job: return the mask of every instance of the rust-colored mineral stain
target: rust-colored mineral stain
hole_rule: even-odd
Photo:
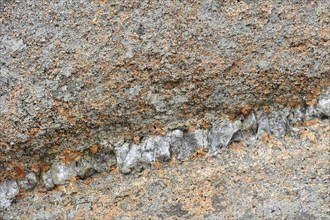
[[[70,150],[62,150],[60,155],[59,158],[62,163],[67,164],[67,165],[72,163],[73,161],[77,161],[81,159],[82,153],[78,151]]]
[[[194,158],[192,159],[202,158],[206,156],[208,152],[205,148],[204,150],[204,146],[203,148],[202,146],[198,148],[197,151],[194,152],[192,157]]]
[[[133,139],[134,144],[140,144],[141,142],[141,137],[139,136],[134,136]]]
[[[96,145],[92,145],[89,150],[91,150],[89,151],[93,154],[96,154],[98,151],[98,145],[94,144]]]
[[[18,166],[14,166],[15,174],[13,175],[13,179],[20,179],[25,177],[26,175],[26,174],[25,170]]]
[[[267,134],[266,134],[262,136],[261,139],[262,142],[267,142],[271,140],[270,136]]]

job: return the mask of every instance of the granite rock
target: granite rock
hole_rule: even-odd
[[[198,130],[191,132],[183,132],[180,130],[176,129],[170,133],[171,137],[171,141],[170,143],[171,147],[171,151],[176,158],[181,161],[187,160],[192,158],[194,152],[195,152],[200,148],[207,148],[207,130]]]
[[[18,185],[20,189],[28,190],[32,190],[37,186],[38,182],[37,176],[34,172],[30,172],[28,173],[27,173],[26,177],[22,179],[17,181]]]
[[[7,208],[11,205],[11,203],[15,198],[15,197],[19,192],[19,188],[16,181],[5,181],[7,182],[0,183],[0,212]]]
[[[54,163],[52,166],[50,171],[52,180],[55,185],[62,185],[71,179],[70,178],[77,176],[76,175],[76,170],[75,163],[69,164],[70,165],[65,165],[58,163]]]
[[[55,190],[46,193],[26,192],[25,196],[17,197],[15,203],[0,213],[2,219],[85,219],[112,219],[116,220],[125,219],[204,219],[208,220],[231,219],[329,219],[329,136],[330,124],[328,119],[314,121],[313,125],[305,127],[296,133],[290,133],[283,137],[270,136],[267,140],[255,140],[251,143],[245,142],[233,142],[226,148],[221,150],[221,154],[211,157],[197,158],[180,163],[172,162],[161,167],[148,169],[141,173],[133,173],[129,175],[122,175],[116,172],[98,174],[86,180],[76,180],[66,187],[59,187]]]
[[[76,170],[77,172],[77,176],[82,179],[84,179],[92,175],[96,172],[93,162],[89,161],[85,159],[82,159],[77,165]]]
[[[326,95],[325,93],[324,95],[320,97],[316,106],[316,108],[319,112],[321,116],[321,117],[325,117],[329,118],[330,116],[330,92]]]
[[[207,148],[209,151],[209,153],[216,153],[222,148],[227,147],[230,142],[235,134],[241,129],[242,125],[241,121],[236,121],[232,122],[228,121],[223,121],[219,127],[212,127],[208,133],[207,139],[208,143],[208,147]]]
[[[140,144],[131,144],[126,143],[122,146],[118,147],[116,152],[117,158],[117,164],[119,168],[122,173],[128,173],[134,170],[134,169],[139,170],[143,169],[147,165],[151,165],[153,162],[158,161],[162,162],[170,160],[170,142],[169,137],[165,136],[148,136],[144,138]]]
[[[289,112],[286,108],[282,110],[277,112],[272,112],[271,114],[267,115],[261,115],[258,119],[258,126],[257,137],[259,138],[263,136],[264,134],[268,134],[273,135],[277,137],[283,137],[287,132],[287,127]]]
[[[44,186],[46,189],[47,190],[52,190],[55,186],[54,182],[53,181],[52,176],[50,171],[46,172],[43,172],[41,175],[42,182]]]

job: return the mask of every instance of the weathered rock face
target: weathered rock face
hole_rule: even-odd
[[[284,135],[286,131],[286,120],[292,108],[307,109],[311,119],[315,113],[329,118],[329,68],[329,4],[327,0],[309,1],[200,1],[196,2],[148,1],[22,1],[1,0],[0,69],[0,178],[20,178],[26,176],[25,168],[41,172],[48,188],[52,188],[51,171],[47,171],[48,164],[56,158],[72,161],[80,161],[80,153],[92,146],[93,151],[109,151],[108,157],[113,158],[111,152],[117,152],[117,163],[125,165],[123,169],[129,171],[137,159],[131,155],[140,155],[139,159],[150,162],[157,158],[168,159],[170,152],[158,147],[164,140],[179,149],[181,159],[187,159],[203,140],[196,138],[191,149],[189,143],[197,134],[178,134],[173,143],[165,134],[175,129],[186,130],[191,127],[204,130],[213,126],[206,140],[212,151],[225,146],[233,138],[241,138],[248,133]],[[258,119],[261,126],[257,129],[253,120],[244,124],[224,125],[222,119],[228,116],[234,121],[241,118],[248,118],[252,110],[259,111]],[[86,165],[76,172],[83,178],[98,170],[103,163],[110,167],[106,160],[96,165]],[[263,118],[264,112],[285,108],[290,109],[283,114]],[[142,146],[152,153],[141,156],[141,149],[136,147],[143,135]],[[64,183],[70,176],[57,176],[57,183]],[[146,141],[149,135],[159,135],[153,143]],[[127,144],[115,149],[116,142],[123,141]],[[132,139],[136,145],[126,142]],[[321,93],[323,98],[317,102]]]
[[[330,200],[329,193],[329,185],[330,177],[329,162],[330,148],[329,144],[330,124],[328,120],[315,120],[313,125],[301,129],[297,132],[278,138],[270,136],[251,144],[244,141],[233,143],[228,147],[221,150],[220,155],[215,157],[197,158],[179,164],[174,161],[127,176],[114,172],[98,174],[84,180],[78,179],[65,186],[58,187],[54,190],[45,193],[41,187],[37,187],[35,191],[21,194],[12,205],[1,212],[1,198],[0,202],[0,218],[5,220],[14,219],[110,219],[118,220],[125,219],[191,219],[195,220],[242,219],[295,219],[299,220],[326,219],[330,218],[329,207]],[[183,142],[198,135],[183,135]],[[177,137],[181,137],[180,132],[175,131]],[[0,185],[0,199],[1,197],[1,183]]]

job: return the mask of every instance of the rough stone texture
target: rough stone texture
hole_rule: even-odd
[[[224,121],[219,127],[215,127],[210,130],[208,134],[208,138],[209,148],[210,152],[216,152],[220,149],[226,147],[230,142],[235,133],[241,129],[242,124],[240,121],[236,121],[232,123],[228,121]]]
[[[66,183],[66,181],[70,180],[70,178],[75,176],[76,172],[74,165],[74,162],[73,164],[67,165],[57,164],[53,164],[52,169],[50,170],[53,182],[57,185],[61,185]]]
[[[278,137],[283,137],[287,132],[287,118],[289,115],[289,111],[286,109],[283,110],[278,112],[273,112],[269,115],[262,115],[259,117],[257,136],[261,137],[266,134],[270,134],[274,135]]]
[[[37,185],[38,184],[38,180],[36,174],[33,172],[31,172],[27,174],[25,178],[18,180],[18,185],[21,190],[30,190],[34,189]]]
[[[137,168],[142,169],[144,165],[148,165],[153,162],[158,161],[162,162],[170,160],[170,141],[169,143],[170,138],[166,136],[165,137],[159,136],[151,137],[153,136],[149,136],[142,140],[142,144],[134,144],[130,145],[127,143],[123,145],[119,145],[116,151],[117,157],[117,164],[120,169],[122,173],[128,173]]]
[[[52,190],[55,186],[55,185],[51,176],[51,174],[49,170],[48,172],[44,173],[41,174],[42,181],[44,186],[46,190]]]
[[[301,127],[299,131],[279,138],[269,135],[262,139],[251,142],[239,142],[233,143],[227,148],[221,149],[219,154],[213,157],[199,158],[178,164],[175,160],[147,169],[143,172],[129,175],[121,175],[114,169],[110,174],[105,172],[84,180],[71,180],[67,186],[60,186],[49,192],[45,192],[43,187],[39,187],[33,192],[21,194],[13,205],[0,213],[0,218],[7,219],[112,219],[204,219],[208,220],[229,219],[302,219],[330,219],[330,145],[330,124],[329,119],[323,121],[317,120],[308,127]]]
[[[170,131],[163,135],[150,135],[145,137],[141,140],[140,138],[135,139],[135,143],[121,141],[99,152],[96,144],[84,153],[68,151],[55,160],[50,166],[41,167],[42,170],[40,174],[39,167],[32,167],[33,171],[26,172],[16,164],[16,177],[20,189],[24,191],[33,189],[38,183],[38,177],[41,173],[41,183],[45,186],[46,190],[51,190],[56,186],[63,185],[67,185],[69,181],[77,177],[84,179],[96,173],[109,172],[117,168],[122,173],[126,174],[134,172],[140,172],[152,166],[157,166],[161,163],[175,159],[181,162],[195,158],[215,155],[221,152],[221,149],[228,147],[231,143],[244,142],[251,144],[258,139],[264,140],[270,137],[275,137],[282,138],[286,135],[299,132],[307,126],[313,125],[319,120],[329,120],[324,116],[323,109],[319,110],[319,104],[313,107],[309,107],[306,112],[298,109],[294,109],[290,111],[286,109],[268,114],[251,112],[247,117],[240,120],[232,121],[223,119],[219,126],[214,126],[208,129],[192,129],[185,131],[177,129]]]
[[[326,95],[329,94],[330,92],[329,92],[326,94],[322,94],[318,101],[317,105],[316,106],[316,107],[318,110],[321,117],[328,117],[329,119],[330,115],[330,95]],[[328,88],[329,89],[330,91],[330,88]]]
[[[15,198],[15,197],[19,192],[19,188],[16,181],[5,181],[7,182],[0,183],[0,212],[1,212],[6,208],[8,208],[11,204],[11,203]]]
[[[320,95],[329,84],[329,9],[329,0],[301,1],[284,1],[280,0],[260,1],[243,0],[239,1],[108,1],[104,0],[74,1],[0,0],[0,49],[1,53],[0,60],[0,176],[2,180],[22,176],[18,171],[50,165],[54,158],[70,153],[82,152],[96,145],[102,150],[122,140],[128,141],[154,134],[162,134],[174,129],[186,129],[190,126],[200,127],[221,124],[227,114],[231,119],[249,115],[251,109],[265,111],[276,109],[311,106],[316,103]],[[277,135],[283,135],[284,129],[278,117],[266,123],[277,126],[271,131]],[[328,117],[328,101],[321,99],[318,104],[321,111]],[[216,141],[211,138],[212,148],[217,148],[229,140]]]
[[[104,0],[74,1],[0,0],[0,210],[7,209],[15,197],[23,197],[27,191],[43,186],[46,190],[67,188],[77,179],[89,181],[94,174],[118,172],[135,175],[151,167],[162,169],[162,162],[171,163],[176,160],[184,164],[182,169],[173,170],[173,174],[184,174],[187,179],[181,192],[194,201],[194,197],[184,190],[189,189],[203,197],[199,191],[208,184],[203,178],[203,186],[186,167],[195,164],[188,159],[222,154],[228,146],[240,149],[240,145],[254,146],[259,141],[268,143],[265,151],[272,146],[272,138],[286,141],[287,136],[300,134],[309,138],[304,142],[309,146],[316,144],[316,138],[323,138],[316,147],[314,156],[297,147],[297,143],[283,144],[285,152],[291,155],[288,149],[301,151],[302,155],[313,157],[309,162],[314,166],[315,161],[324,159],[320,152],[328,156],[329,150],[324,147],[328,137],[305,128],[320,123],[328,124],[330,114],[330,43],[329,17],[330,5],[328,0],[302,1],[265,0],[261,1],[224,1],[220,0],[200,1],[110,1]],[[160,200],[146,208],[146,201],[136,204],[145,216],[163,210],[156,218],[184,218],[193,217],[214,219],[230,216],[245,219],[255,216],[262,218],[257,211],[253,213],[230,209],[222,211],[224,207],[228,207],[228,197],[211,194],[208,201],[196,199],[196,204],[185,201],[171,202]],[[324,199],[323,182],[311,188],[303,188],[312,202],[287,203],[280,200],[266,200],[273,197],[269,189],[274,185],[266,180],[264,194],[257,199],[263,202],[262,210],[271,218],[278,218],[280,211],[288,214],[289,218],[321,218],[330,213],[322,207],[320,214],[315,212],[317,206],[330,201]],[[220,158],[217,164],[230,164],[224,175],[229,175],[245,164],[257,174],[263,176],[253,165],[252,155],[260,153],[250,149],[249,153]],[[150,182],[143,185],[149,189],[146,194],[163,198],[159,192],[163,190],[171,195],[166,178],[157,184],[157,176],[152,176]],[[271,164],[263,170],[270,176],[278,174],[283,184],[290,180],[279,169],[293,170],[287,163],[280,167]],[[229,193],[233,189],[229,182],[217,182],[223,173],[217,167],[208,175],[215,176],[210,184],[215,188],[223,186]],[[280,151],[261,154],[256,163],[261,166],[273,157],[285,160]],[[278,193],[287,199],[305,198],[303,194],[296,192],[287,198],[286,185],[281,185]],[[115,185],[108,201],[126,198]],[[58,209],[44,214],[39,214],[35,218],[54,218],[63,212]],[[93,196],[83,209],[88,211],[98,203]],[[67,218],[73,218],[80,211],[80,206],[67,213]],[[130,218],[119,211],[117,203],[110,206],[119,212],[116,218]],[[120,209],[128,211],[134,209],[131,203],[121,204]],[[248,202],[239,200],[242,210],[251,210]],[[321,173],[326,162],[320,167],[312,167],[312,174]],[[291,163],[301,167],[302,160],[295,156]],[[62,204],[62,199],[53,193],[55,200]],[[123,184],[140,184],[133,179]],[[201,209],[194,209],[197,203],[202,203]],[[174,184],[180,177],[168,180]],[[314,196],[309,191],[319,192]],[[241,173],[241,177],[252,178]],[[243,191],[249,187],[243,184]],[[9,218],[9,211],[3,215]],[[199,211],[209,210],[208,214]],[[302,174],[299,180],[305,180]]]
[[[182,161],[193,158],[193,153],[194,153],[200,148],[207,148],[208,145],[207,140],[207,131],[205,130],[198,130],[191,132],[182,132],[182,131],[177,129],[177,130],[172,131],[171,136],[171,141],[170,143],[172,152],[178,160]]]

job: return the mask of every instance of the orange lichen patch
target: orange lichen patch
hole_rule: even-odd
[[[178,162],[175,156],[173,155],[172,155],[170,160],[169,163],[170,166],[174,166],[178,165]]]
[[[156,121],[156,122],[148,126],[148,128],[151,134],[154,135],[160,134],[160,135],[164,136],[166,134],[166,130],[165,129],[161,124],[160,122]]]
[[[145,171],[144,169],[142,176],[144,177],[148,177],[151,171],[149,170],[151,169],[146,169]]]
[[[233,122],[236,118],[236,114],[233,112],[232,112],[228,114],[229,118],[229,120]]]
[[[301,101],[299,97],[293,97],[291,101],[289,102],[288,102],[287,106],[290,108],[300,108],[302,105]],[[296,100],[293,99],[297,98],[296,99]]]
[[[256,89],[257,91],[261,91],[265,88],[262,86],[257,86]]]
[[[327,28],[321,28],[318,30],[318,34],[320,38],[326,39],[330,39],[330,30]]]
[[[79,161],[82,156],[82,153],[78,151],[70,150],[62,150],[60,156],[59,155],[60,162],[61,162],[68,165],[69,164],[70,164],[74,161]]]
[[[141,137],[136,135],[133,137],[133,142],[136,144],[140,144],[141,142]]]
[[[62,185],[60,185],[56,186],[53,190],[59,192],[66,192],[66,186]]]
[[[17,165],[15,167],[14,165],[14,170],[15,172],[13,176],[12,175],[13,179],[20,179],[25,177],[26,175],[26,173],[24,169]]]
[[[306,104],[310,106],[312,106],[316,104],[321,92],[320,89],[321,88],[317,85],[315,85],[310,92],[310,94],[308,94]]]
[[[202,158],[206,156],[208,152],[207,150],[202,147],[199,147],[197,151],[194,152],[192,157],[193,159]]]
[[[79,120],[80,124],[82,122],[87,122],[87,119],[83,117],[84,112],[81,110],[84,108],[78,108],[78,104],[73,102],[68,103],[61,101],[55,101],[53,107],[57,109],[57,112],[60,117],[63,121],[68,122],[71,124],[76,124]]]
[[[296,122],[294,125],[295,129],[296,128],[302,127],[303,124],[300,122]]]
[[[12,170],[5,170],[1,173],[0,180],[0,181],[4,181],[6,179],[12,178],[13,175]]]
[[[266,134],[262,136],[261,141],[264,142],[269,142],[271,139],[269,135],[267,134]]]
[[[126,139],[133,139],[134,135],[134,133],[130,131],[124,131],[124,133],[123,131],[121,135]]]
[[[266,94],[266,95],[271,93],[272,92],[268,89],[266,89],[262,92],[265,94]]]
[[[34,172],[36,172],[36,173],[40,171],[40,164],[36,163],[34,163],[30,165],[30,169]]]
[[[190,125],[188,128],[188,132],[194,132],[196,130],[196,126],[194,125]]]
[[[304,125],[307,126],[312,126],[318,124],[320,120],[316,118],[316,119],[309,120],[304,122]]]
[[[316,104],[317,100],[318,99],[312,99],[314,98],[311,99],[305,103],[308,104],[306,105],[312,106]]]
[[[161,162],[155,161],[152,163],[152,167],[158,170],[163,168],[163,164]]]
[[[31,128],[29,132],[29,135],[33,136],[37,134],[38,133],[40,129],[38,128]]]
[[[190,119],[194,118],[194,115],[190,113],[186,114],[185,113],[185,118]]]
[[[316,104],[317,103],[317,99],[313,98],[311,99],[305,103],[309,106],[312,106]]]
[[[240,112],[244,115],[242,116],[246,116],[245,117],[249,115],[253,108],[251,105],[247,105],[243,107],[241,107]]]
[[[263,106],[263,110],[267,113],[271,113],[273,110],[274,109],[270,106],[268,105],[264,105],[266,106]]]
[[[16,198],[23,198],[27,197],[28,194],[26,190],[22,189],[21,188],[19,192],[16,196]]]
[[[244,142],[234,142],[229,145],[229,150],[236,151],[234,152],[240,153],[244,152],[244,151],[246,147],[246,143]]]
[[[115,166],[117,165],[112,165],[110,168],[110,174],[115,175],[116,175],[120,174],[119,167]]]
[[[316,139],[315,135],[312,131],[305,129],[301,130],[300,131],[300,135],[303,137],[305,137],[309,139],[312,144],[315,144],[316,143]]]
[[[211,127],[211,123],[206,121],[206,120],[203,119],[201,123],[202,128],[207,129],[209,129]]]
[[[0,141],[0,148],[8,148],[9,146],[9,144],[4,141]]]
[[[89,149],[89,150],[92,154],[96,154],[98,152],[98,148],[99,148],[97,144],[92,145]]]

